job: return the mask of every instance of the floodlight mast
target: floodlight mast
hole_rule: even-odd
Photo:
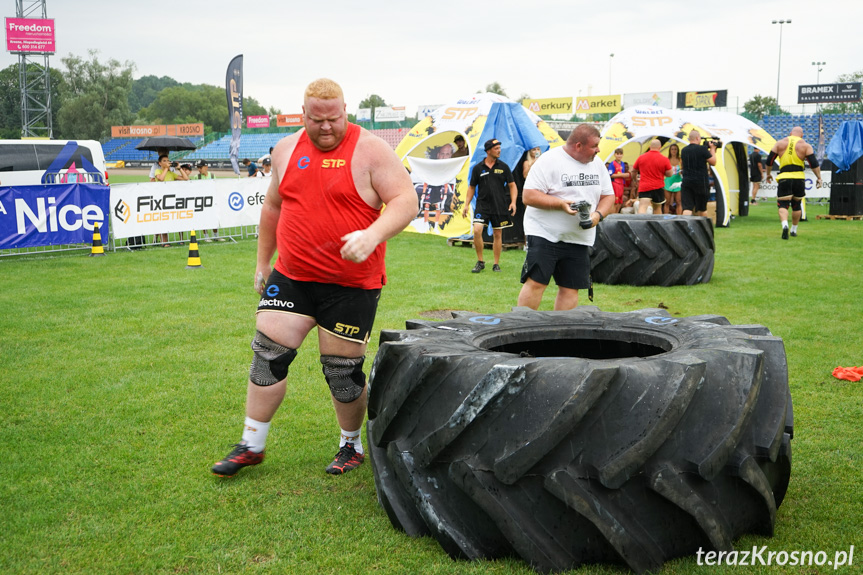
[[[21,93],[21,117],[22,125],[21,134],[22,138],[53,138],[50,79],[49,53],[18,52],[19,60],[19,86]],[[46,0],[16,0],[16,18],[22,18],[47,19]]]

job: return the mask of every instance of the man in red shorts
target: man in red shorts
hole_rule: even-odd
[[[623,160],[624,152],[621,147],[614,150],[614,160],[606,165],[610,176],[615,196],[613,213],[617,213],[624,205],[624,191],[630,179],[629,167]]]
[[[648,201],[652,204],[654,214],[661,214],[661,206],[665,203],[664,184],[664,178],[673,174],[673,169],[667,157],[661,153],[661,142],[657,139],[653,139],[650,144],[649,151],[638,157],[632,167],[633,178],[640,173],[640,179],[638,183],[638,191],[639,203],[638,214],[647,213]]]
[[[232,476],[243,467],[261,463],[271,420],[285,396],[288,368],[309,332],[316,326],[324,376],[330,391],[341,433],[339,450],[326,472],[340,475],[360,465],[365,458],[360,433],[366,410],[367,391],[362,366],[382,286],[386,281],[384,263],[385,241],[402,231],[418,212],[417,197],[406,170],[387,143],[358,126],[348,123],[342,90],[333,80],[319,79],[307,86],[304,97],[304,129],[280,141],[272,152],[272,180],[261,210],[254,289],[262,295],[256,317],[256,334],[252,342],[253,357],[247,391],[245,428],[240,443],[211,469],[215,475]],[[272,270],[271,259],[278,248],[278,257]]]

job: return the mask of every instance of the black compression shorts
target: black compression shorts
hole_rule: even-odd
[[[256,312],[271,311],[300,315],[314,318],[319,327],[339,338],[362,343],[368,343],[375,316],[381,290],[372,290],[313,282],[304,282],[291,279],[273,269]]]

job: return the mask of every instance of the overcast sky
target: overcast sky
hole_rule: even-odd
[[[343,85],[348,111],[353,113],[362,99],[375,92],[391,105],[404,105],[411,116],[419,105],[443,104],[482,90],[488,83],[499,82],[513,100],[525,94],[539,98],[663,91],[729,90],[729,106],[741,105],[754,95],[776,96],[780,33],[782,27],[780,105],[797,105],[797,85],[817,83],[815,61],[826,61],[819,83],[833,82],[840,74],[863,70],[863,34],[860,30],[861,0],[779,1],[737,0],[716,1],[579,1],[575,0],[495,1],[440,0],[436,2],[323,0],[318,2],[159,1],[47,0],[48,17],[55,19],[57,53],[49,60],[52,67],[63,69],[61,58],[71,53],[84,57],[91,48],[100,51],[100,58],[135,62],[135,78],[146,75],[169,76],[179,81],[223,86],[227,64],[236,54],[244,54],[244,93],[285,113],[300,113],[304,85],[318,77],[328,76]],[[15,0],[1,0],[5,17],[15,17]],[[0,68],[16,63],[17,56],[3,51]],[[772,25],[778,19],[791,19],[792,24]]]

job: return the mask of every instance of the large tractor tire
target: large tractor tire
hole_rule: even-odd
[[[712,224],[708,218],[695,216],[630,215],[614,214],[605,219],[598,227],[594,245],[591,249],[591,274],[593,281],[610,285],[656,285],[660,286],[689,285],[709,282],[713,272],[715,247]]]
[[[732,325],[722,316],[673,317],[659,308],[627,313],[603,313],[593,306],[566,312],[537,312],[520,307],[511,313],[489,316],[465,313],[445,322],[408,321],[407,331],[383,331],[370,378],[368,438],[378,497],[393,525],[413,536],[432,535],[453,558],[478,559],[518,555],[539,571],[561,571],[587,563],[623,563],[637,573],[660,568],[666,560],[704,550],[731,550],[734,540],[747,532],[771,537],[778,507],[788,487],[791,464],[792,411],[783,341],[761,325]]]

